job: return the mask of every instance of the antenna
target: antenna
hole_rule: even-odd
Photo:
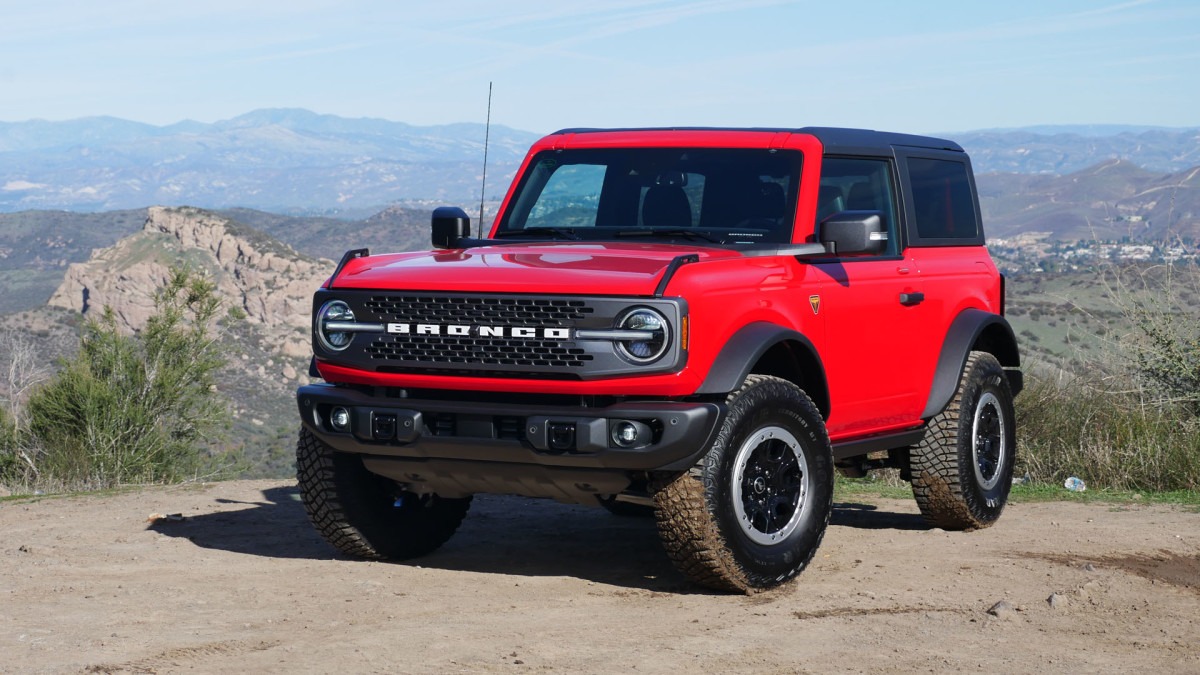
[[[483,238],[482,229],[483,220],[486,183],[487,159],[490,130],[490,115],[492,96],[492,82],[489,80],[489,87],[486,122],[485,127],[485,137],[483,167],[481,187],[481,195],[478,224],[479,234],[479,238]]]

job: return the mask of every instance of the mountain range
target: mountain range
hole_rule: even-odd
[[[365,216],[397,201],[430,199],[468,203],[479,201],[486,133],[488,142],[488,195],[502,193],[529,145],[539,135],[496,125],[487,130],[480,123],[420,127],[379,119],[351,119],[296,109],[269,109],[210,124],[188,121],[161,127],[108,117],[63,121],[0,122],[0,212],[40,209],[103,211],[161,205],[193,205],[208,208],[246,207],[272,211]]]
[[[1012,173],[1065,175],[1114,159],[1121,159],[1152,172],[1168,173],[1181,171],[1200,165],[1200,128],[1133,127],[1112,125],[1082,126],[1042,126],[1014,129],[974,131],[947,135],[965,148],[971,157],[976,174]]]
[[[214,123],[187,121],[160,127],[106,116],[64,121],[0,122],[0,212],[46,209],[106,211],[161,205],[220,209],[241,207],[279,213],[364,218],[394,203],[409,202],[470,204],[479,202],[484,168],[484,141],[487,136],[487,201],[503,194],[527,148],[541,134],[509,128],[466,123],[435,126],[416,126],[380,119],[351,119],[299,109],[264,109]],[[1200,129],[1133,127],[1062,126],[973,131],[944,135],[962,144],[972,155],[976,173],[1069,174],[1118,157],[1155,173],[1179,172],[1200,164]]]
[[[1129,161],[1113,159],[1062,176],[1038,174],[999,173],[977,176],[977,185],[988,237],[1009,237],[1028,232],[1047,233],[1050,239],[1061,241],[1130,239],[1144,241],[1167,241],[1181,238],[1193,242],[1200,241],[1200,166],[1165,174],[1146,170]]]

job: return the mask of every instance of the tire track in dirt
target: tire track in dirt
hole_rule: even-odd
[[[84,672],[109,674],[116,673],[157,673],[167,669],[173,669],[187,667],[193,663],[219,656],[226,657],[267,650],[280,645],[278,641],[220,641],[193,646],[179,647],[168,649],[152,656],[120,664],[98,664],[87,667]]]

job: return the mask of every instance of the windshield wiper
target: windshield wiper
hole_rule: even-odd
[[[660,236],[669,237],[681,237],[706,240],[713,243],[723,243],[722,239],[714,237],[704,232],[685,228],[645,228],[643,229],[619,231],[614,234],[618,237]]]
[[[552,235],[559,238],[571,240],[580,240],[581,238],[575,234],[573,229],[567,229],[551,227],[530,227],[516,230],[506,230],[498,232],[495,236],[497,238],[528,235]]]

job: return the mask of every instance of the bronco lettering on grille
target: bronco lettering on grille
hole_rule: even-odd
[[[387,323],[387,332],[391,334],[406,335],[429,335],[434,336],[535,338],[557,340],[570,340],[570,328],[551,328],[463,325],[419,324],[405,323]]]

